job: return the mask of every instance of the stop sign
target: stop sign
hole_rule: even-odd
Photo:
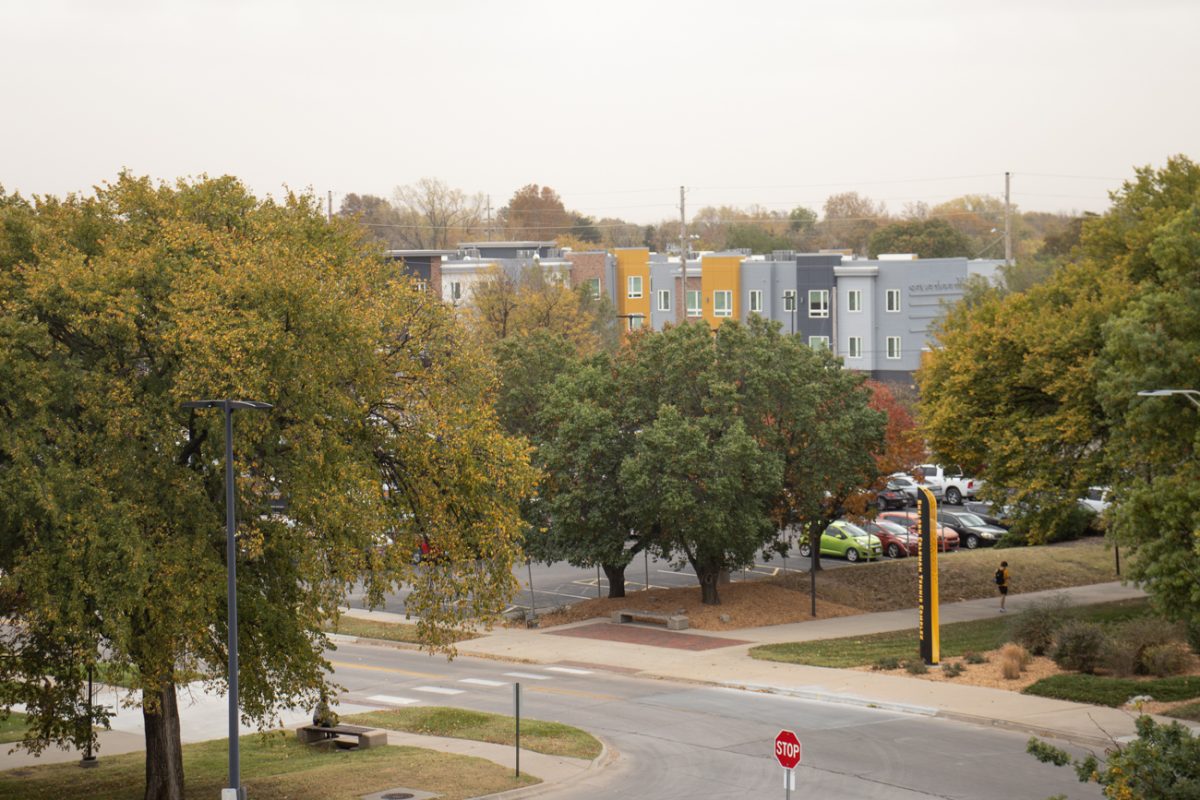
[[[795,768],[801,762],[802,746],[794,732],[782,729],[775,739],[775,756],[782,767],[789,769]]]

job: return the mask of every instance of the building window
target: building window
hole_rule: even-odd
[[[797,294],[795,290],[788,290],[783,293],[784,311],[789,312],[793,312],[796,310],[797,298]]]
[[[726,290],[718,290],[713,292],[713,304],[714,308],[713,315],[716,317],[728,317],[732,315],[732,291]]]
[[[901,359],[901,338],[897,336],[889,336],[886,341],[887,343],[887,358],[893,360]]]
[[[810,336],[808,341],[809,343],[809,347],[815,350],[818,349],[829,349],[829,338],[825,336]]]
[[[421,292],[426,292],[428,289],[428,281],[418,279],[415,283],[416,289]]]
[[[657,290],[657,310],[661,312],[668,312],[672,310],[671,299],[671,294],[670,290]]]
[[[897,312],[901,311],[901,298],[899,289],[889,289],[886,293],[886,312]]]
[[[462,299],[462,284],[458,281],[453,281],[449,283],[450,291],[450,299],[453,301],[458,301]]]
[[[583,284],[590,296],[594,299],[599,299],[601,291],[600,284],[601,283],[600,278],[592,278],[587,280]]]
[[[643,327],[644,323],[644,316],[640,315],[632,315],[628,317],[628,328],[631,332],[637,330]]]
[[[751,313],[756,313],[761,314],[763,310],[763,292],[760,290],[751,290],[749,293],[749,309]]]
[[[862,358],[862,337],[849,337],[848,344],[848,357],[852,359],[858,359]]]
[[[861,290],[849,290],[847,294],[848,306],[848,312],[861,312],[862,308],[862,294]]]
[[[700,317],[702,312],[701,309],[701,292],[697,290],[687,290],[687,317]]]
[[[642,276],[629,276],[627,280],[627,297],[631,299],[638,299],[643,297],[643,280]]]
[[[811,290],[808,292],[809,304],[809,318],[825,318],[829,317],[829,294],[828,290]]]

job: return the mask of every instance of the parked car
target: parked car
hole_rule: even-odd
[[[1006,529],[986,523],[979,515],[964,511],[939,510],[938,515],[939,523],[957,532],[961,543],[968,549],[975,549],[981,546],[992,546],[1006,533]]]
[[[964,501],[962,506],[963,510],[974,514],[982,519],[986,524],[998,527],[1007,531],[1010,525],[1002,510],[997,510],[992,503],[984,501]]]
[[[1089,488],[1085,496],[1078,501],[1080,505],[1092,512],[1098,514],[1102,513],[1110,506],[1109,493],[1110,491],[1108,487],[1093,486]]]
[[[877,507],[881,510],[886,510],[894,508],[903,509],[909,505],[909,499],[910,495],[895,480],[889,480],[884,489],[878,493],[876,501]]]
[[[865,558],[878,559],[882,558],[882,548],[878,538],[869,534],[854,524],[840,519],[828,526],[821,535],[820,555],[843,557],[853,563]],[[800,545],[801,557],[811,557],[811,545],[806,541]]]
[[[913,506],[917,505],[917,499],[920,485],[910,476],[903,473],[895,473],[889,476],[889,485],[895,484],[897,488],[905,492],[908,497],[908,504]],[[936,500],[941,500],[943,495],[941,486],[931,484],[926,486],[934,495]]]
[[[966,477],[960,467],[944,467],[940,465],[928,464],[918,465],[913,474],[931,486],[936,485],[941,487],[946,502],[955,505],[961,504],[964,498],[970,499],[975,497],[978,490],[983,484],[983,480]]]
[[[891,558],[899,558],[918,555],[919,536],[903,525],[886,520],[881,519],[862,523],[860,527],[879,538],[884,554]]]
[[[881,513],[877,516],[877,520],[883,520],[896,523],[905,527],[914,534],[919,534],[919,512],[892,511]],[[934,529],[938,539],[938,549],[943,552],[947,552],[958,549],[960,541],[959,536],[955,531],[943,525],[937,524]]]

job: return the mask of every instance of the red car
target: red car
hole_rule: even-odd
[[[883,553],[892,558],[898,558],[917,555],[919,539],[917,534],[909,530],[906,526],[893,522],[882,519],[860,523],[860,527],[880,539]]]
[[[919,514],[915,512],[888,511],[878,514],[876,519],[895,523],[903,526],[913,533],[918,533],[919,527]],[[938,539],[938,549],[943,552],[959,549],[959,535],[951,529],[942,525],[935,525],[934,531]]]

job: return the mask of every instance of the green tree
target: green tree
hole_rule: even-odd
[[[868,251],[871,258],[877,258],[880,253],[914,253],[923,258],[968,257],[972,255],[970,241],[943,218],[929,218],[894,222],[870,234]]]
[[[560,234],[570,233],[582,224],[565,207],[558,193],[549,186],[541,187],[536,184],[529,184],[516,191],[506,206],[499,210],[498,218],[506,233],[513,240],[551,241]]]
[[[88,670],[101,661],[128,672],[145,720],[147,800],[183,798],[183,778],[175,684],[196,674],[219,689],[227,682],[222,415],[182,411],[182,401],[211,397],[253,398],[275,404],[271,412],[239,415],[236,421],[240,691],[242,717],[268,726],[281,708],[314,703],[327,688],[324,627],[335,619],[347,589],[362,577],[373,602],[402,580],[414,584],[409,606],[428,646],[448,647],[450,627],[499,612],[515,588],[510,569],[519,548],[518,500],[529,492],[533,479],[521,443],[502,435],[491,409],[491,377],[486,358],[458,329],[447,309],[393,274],[350,221],[327,221],[311,196],[259,202],[232,177],[162,186],[126,175],[89,197],[0,200],[0,417],[0,610],[7,632],[0,642],[0,710],[24,703],[31,722],[24,746],[36,751],[57,742],[82,746],[93,732],[79,698]],[[416,571],[408,562],[413,538],[425,534],[446,557],[441,568]],[[270,513],[269,501],[281,494],[287,499],[286,517]],[[385,531],[398,546],[381,547]]]

